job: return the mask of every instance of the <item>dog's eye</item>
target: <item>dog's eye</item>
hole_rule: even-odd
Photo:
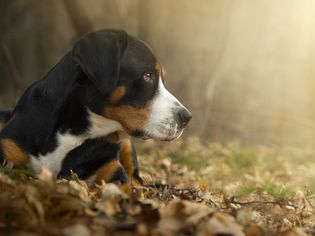
[[[152,73],[145,73],[143,76],[144,80],[147,82],[153,83],[151,82],[153,82],[153,78]]]

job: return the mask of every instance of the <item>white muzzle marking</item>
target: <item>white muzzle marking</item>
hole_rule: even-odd
[[[180,127],[177,117],[178,111],[182,109],[187,109],[179,102],[177,98],[172,95],[164,86],[164,85],[160,76],[159,81],[158,90],[153,100],[151,113],[146,134],[147,137],[150,138],[167,141],[180,137],[185,127]]]

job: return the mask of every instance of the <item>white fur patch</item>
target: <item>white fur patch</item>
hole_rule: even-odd
[[[105,136],[113,132],[118,131],[122,131],[123,129],[121,125],[121,124],[116,121],[112,120],[96,114],[90,111],[88,111],[90,115],[91,128],[90,129],[88,134],[88,138],[95,138]]]
[[[37,157],[31,156],[31,166],[38,174],[43,166],[53,173],[55,177],[59,172],[60,171],[62,162],[68,152],[82,144],[86,139],[83,135],[79,136],[72,135],[67,133],[63,134],[57,133],[57,148],[52,152],[45,155],[40,155]]]
[[[84,134],[80,135],[73,135],[69,133],[65,133],[61,134],[59,131],[57,134],[57,148],[52,152],[45,155],[40,155],[36,157],[31,155],[31,160],[30,164],[32,169],[38,173],[40,172],[42,167],[46,167],[50,171],[52,172],[54,176],[57,176],[61,169],[63,160],[70,151],[79,146],[86,140],[105,136],[115,131],[122,130],[122,126],[118,122],[105,118],[90,111],[89,112],[89,118],[91,125],[90,129]]]
[[[152,138],[162,140],[170,140],[178,137],[182,134],[182,129],[179,129],[178,124],[174,116],[176,116],[177,112],[181,109],[186,109],[178,100],[178,99],[171,94],[164,86],[164,85],[160,76],[157,94],[154,98],[148,128],[147,135]]]

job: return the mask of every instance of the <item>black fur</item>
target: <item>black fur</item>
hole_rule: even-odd
[[[62,164],[62,168],[58,176],[64,178],[69,178],[71,175],[71,170],[77,174],[80,179],[85,179],[92,175],[95,170],[101,166],[112,161],[117,158],[120,148],[120,144],[112,144],[107,142],[103,139],[94,139],[92,140],[88,140],[78,147],[69,152],[65,159],[64,159]]]
[[[132,158],[134,169],[133,176],[139,183],[143,185],[143,181],[139,174],[139,168],[137,155],[135,147],[133,143],[132,144]]]
[[[122,57],[127,45],[127,33],[120,31],[102,31],[98,32],[94,32],[83,38],[76,43],[72,51],[72,55],[75,60],[81,67],[85,74],[96,86],[103,95],[109,92],[114,89],[118,82],[119,78],[120,68],[120,64]]]
[[[88,125],[86,119],[84,122],[85,113],[83,105],[79,103],[75,105],[77,110],[80,109],[80,111],[73,114],[64,110],[70,109],[74,99],[80,99],[75,95],[81,87],[80,81],[84,79],[85,75],[78,64],[72,59],[70,53],[67,53],[55,67],[43,78],[29,87],[20,99],[12,114],[12,119],[4,128],[0,134],[0,138],[9,138],[13,140],[24,150],[34,156],[43,155],[53,151],[57,146],[55,133],[60,129],[63,131],[68,130],[72,133],[79,133],[86,129]],[[83,121],[78,124],[76,116],[79,114]]]
[[[119,167],[114,173],[111,178],[110,182],[120,181],[118,182],[122,183],[129,183],[129,180],[124,169],[121,167]]]
[[[61,143],[57,143],[57,133],[68,133],[74,135],[84,135],[90,127],[89,118],[87,109],[99,115],[103,115],[104,110],[109,103],[110,94],[116,86],[123,85],[126,89],[126,93],[115,105],[121,105],[125,104],[137,108],[143,107],[154,97],[158,84],[158,74],[155,69],[156,59],[146,45],[122,31],[112,30],[104,30],[88,34],[78,41],[70,52],[66,53],[60,61],[50,70],[46,76],[29,87],[21,97],[12,113],[8,112],[0,113],[1,120],[8,122],[0,134],[0,139],[11,139],[26,153],[35,157],[43,156],[54,151]],[[88,140],[68,153],[62,163],[62,167],[58,177],[69,177],[70,170],[76,172],[80,178],[84,179],[91,175],[97,168],[115,158],[119,149],[119,144],[110,144],[100,139]],[[150,72],[154,78],[153,83],[146,83],[143,79],[143,74]],[[135,150],[133,156],[135,167],[135,174],[140,181]],[[4,158],[0,141],[0,162]],[[133,130],[136,135],[141,137],[141,130]],[[118,170],[115,176],[122,175]]]

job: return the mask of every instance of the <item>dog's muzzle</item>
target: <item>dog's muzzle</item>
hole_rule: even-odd
[[[185,108],[183,108],[179,110],[177,114],[177,118],[178,122],[180,128],[185,128],[188,124],[192,117],[192,115],[190,111]]]
[[[184,129],[188,124],[191,120],[192,116],[191,112],[180,103],[164,86],[161,79],[160,79],[157,93],[153,101],[152,106],[151,114],[147,131],[145,133],[145,137],[159,140],[168,141],[178,138],[182,133]]]

